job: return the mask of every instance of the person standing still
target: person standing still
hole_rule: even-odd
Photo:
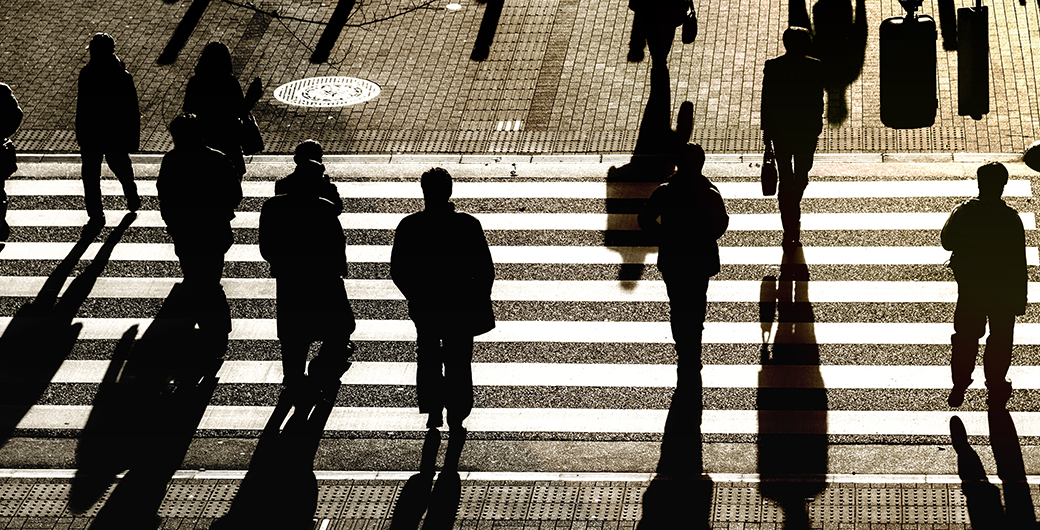
[[[1005,408],[1013,387],[1006,377],[1011,362],[1015,317],[1026,313],[1028,280],[1024,227],[1018,212],[1001,199],[1008,177],[1008,170],[1001,163],[992,162],[977,169],[979,196],[955,207],[941,232],[941,242],[944,249],[953,251],[950,261],[958,287],[958,297],[954,317],[954,332],[952,336],[951,366],[953,385],[947,403],[952,407],[958,407],[963,403],[965,391],[971,383],[979,348],[979,340],[985,333],[988,319],[990,332],[987,339],[983,361],[989,408]]]
[[[76,121],[76,135],[81,151],[81,172],[84,188],[84,202],[91,223],[104,223],[104,217],[100,182],[102,158],[106,160],[109,167],[121,183],[129,212],[137,212],[141,203],[134,180],[134,172],[129,153],[139,150],[140,132],[140,115],[136,88],[132,77],[125,65],[114,53],[115,41],[108,33],[96,33],[89,44],[90,59],[79,75]]]
[[[778,199],[783,229],[783,247],[800,246],[800,202],[808,183],[808,174],[811,169],[819,135],[822,131],[823,103],[823,87],[822,64],[818,59],[808,56],[812,45],[812,36],[806,28],[791,27],[784,31],[783,40],[786,51],[785,55],[765,61],[761,103],[761,127],[763,131],[763,141],[767,147],[772,144],[775,152],[779,177]]]
[[[726,232],[729,220],[722,197],[717,188],[702,173],[706,155],[700,145],[688,144],[680,147],[676,160],[677,172],[654,191],[637,216],[639,225],[659,247],[658,266],[665,284],[670,303],[671,327],[677,355],[677,387],[698,376],[701,368],[701,341],[707,305],[707,292],[709,279],[721,270],[718,240]]]
[[[5,189],[6,180],[17,170],[16,159],[16,153],[13,141],[9,139],[15,132],[20,124],[24,114],[8,84],[0,83],[0,138],[2,138],[2,147],[0,147],[0,241],[6,241],[10,235],[10,228],[6,220],[6,215],[8,203],[8,199]]]
[[[488,332],[496,326],[490,297],[495,275],[494,263],[480,222],[471,215],[455,211],[455,205],[449,201],[452,193],[452,178],[444,168],[433,168],[423,173],[421,180],[425,209],[404,218],[396,228],[391,258],[391,278],[408,301],[409,315],[416,327],[417,371],[417,390],[420,413],[428,414],[427,427],[433,431],[443,424],[442,414],[446,408],[451,444],[460,449],[467,433],[462,424],[473,408],[473,397],[471,363],[475,336]],[[449,459],[444,468],[451,468],[458,460]]]
[[[214,344],[213,357],[223,355],[228,335],[231,331],[231,314],[221,283],[225,254],[233,244],[232,220],[235,216],[234,211],[243,197],[240,176],[224,154],[203,144],[203,129],[197,118],[191,114],[178,116],[169,126],[175,147],[163,157],[156,183],[162,218],[174,243],[174,250],[179,259],[193,317],[208,344]]]

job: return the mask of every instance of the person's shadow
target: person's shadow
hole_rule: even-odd
[[[848,118],[847,89],[861,74],[864,63],[868,32],[865,0],[855,0],[855,17],[850,0],[820,0],[813,6],[814,37],[813,42],[814,56],[823,63],[824,88],[827,94],[827,122],[834,126],[841,125]]]
[[[430,429],[424,439],[420,467],[420,472],[410,477],[403,487],[393,511],[390,530],[409,530],[418,528],[422,525],[423,530],[451,530],[454,526],[461,498],[461,478],[457,470],[457,464],[465,439],[450,440],[445,460],[445,469],[438,474],[434,483],[435,468],[440,444],[440,432],[436,429]]]
[[[634,152],[630,162],[620,167],[611,166],[608,170],[606,180],[605,208],[607,212],[608,223],[603,244],[621,254],[622,262],[617,277],[625,289],[635,288],[634,282],[642,278],[651,247],[639,231],[619,230],[618,216],[637,213],[658,183],[667,179],[675,170],[673,155],[678,147],[688,142],[692,134],[693,120],[693,104],[688,101],[681,104],[677,120],[677,129],[672,129],[670,81],[667,67],[652,67],[650,93],[641,123]]]
[[[70,282],[67,289],[62,292],[68,278],[76,269],[89,247],[101,233],[103,226],[97,223],[84,226],[79,239],[64,260],[55,267],[34,299],[20,307],[0,337],[0,359],[4,367],[0,390],[0,446],[10,440],[20,422],[43,394],[60,367],[73,348],[82,330],[82,324],[72,322],[105,268],[114,249],[136,217],[135,213],[128,213],[108,235],[92,261]]]
[[[484,61],[490,56],[490,48],[493,43],[504,5],[504,0],[484,0],[479,3],[485,3],[485,8],[480,26],[474,44],[474,48],[471,54],[471,60],[478,61]]]
[[[642,501],[642,516],[636,527],[640,530],[669,529],[676,528],[676,521],[682,521],[684,528],[711,528],[711,514],[713,481],[704,473],[701,436],[701,425],[703,412],[702,383],[699,372],[696,380],[678,381],[666,420],[656,474],[644,494]]]
[[[95,504],[120,471],[128,470],[98,514],[91,528],[154,528],[160,523],[156,513],[165,495],[168,482],[181,464],[216,386],[221,359],[194,355],[214,350],[207,337],[194,327],[192,300],[186,295],[182,284],[176,284],[141,339],[134,343],[135,327],[125,333],[96,394],[91,412],[77,446],[77,470],[70,493],[69,508],[72,513],[82,513]]]
[[[774,288],[765,284],[773,282],[771,277],[765,277],[761,293],[768,295],[775,292],[777,319],[771,353],[765,343],[757,393],[758,424],[758,470],[761,478],[760,491],[763,496],[779,504],[784,516],[785,529],[808,529],[810,525],[806,501],[824,491],[828,463],[827,442],[827,398],[819,368],[820,356],[814,330],[814,313],[808,297],[809,273],[801,247],[784,251],[779,281]],[[773,300],[761,300],[760,316],[763,323],[772,322],[772,314],[765,314],[772,305]]]
[[[318,392],[309,394],[310,399],[292,399],[283,391],[254,451],[248,472],[227,514],[211,526],[211,530],[245,529],[258,528],[301,529],[315,528],[314,514],[317,508],[318,486],[313,464],[327,421],[333,408],[333,401],[320,399]]]
[[[962,490],[966,498],[972,528],[983,529],[999,529],[1010,528],[1023,529],[1036,527],[1036,518],[1029,485],[1026,481],[1025,468],[1016,428],[1009,412],[1004,409],[988,411],[991,445],[1003,487],[1004,507],[1001,502],[1001,490],[988,481],[981,459],[968,442],[965,427],[958,416],[951,417],[950,424],[952,444],[957,454],[958,462],[958,473],[962,481]]]

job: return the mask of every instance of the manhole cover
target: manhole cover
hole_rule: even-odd
[[[378,96],[380,92],[379,86],[370,81],[356,78],[336,76],[308,78],[292,81],[277,88],[274,93],[275,98],[284,103],[291,105],[310,107],[334,107],[351,105],[370,100]]]

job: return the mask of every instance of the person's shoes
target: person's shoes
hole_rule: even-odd
[[[962,384],[955,384],[953,388],[952,388],[948,397],[948,405],[953,408],[960,407],[963,403],[966,389],[971,384],[973,380],[969,380]]]
[[[127,204],[127,209],[131,212],[137,212],[140,208],[141,204],[141,200],[139,195],[135,193],[135,194],[126,198]]]
[[[463,447],[467,438],[468,431],[464,428],[460,426],[450,427],[449,434],[449,444],[445,456],[444,465],[441,472],[457,472]]]
[[[990,409],[1005,409],[1008,401],[1011,395],[1012,387],[1010,381],[1003,381],[993,384],[987,383],[988,391],[987,403]]]

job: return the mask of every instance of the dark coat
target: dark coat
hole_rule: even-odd
[[[717,241],[727,229],[729,218],[722,198],[716,186],[701,175],[688,175],[676,174],[654,191],[638,215],[639,226],[659,245],[658,266],[662,272],[696,275],[702,277],[709,277],[720,272],[719,248]]]
[[[205,132],[204,137],[206,145],[225,153],[239,171],[240,175],[245,173],[245,165],[241,149],[242,127],[240,119],[247,111],[244,107],[244,98],[242,90],[237,79],[229,73],[206,73],[193,75],[187,84],[183,109],[185,113],[191,113],[197,116]]]
[[[1025,233],[1023,224],[1016,210],[1008,206],[1001,199],[983,200],[975,198],[956,206],[941,232],[942,247],[953,252],[950,263],[955,275],[961,299],[966,296],[983,311],[1012,312],[1017,315],[1023,315],[1026,309],[1028,277],[1025,247]]]
[[[261,211],[259,241],[261,254],[270,264],[272,274],[277,280],[277,323],[279,339],[310,341],[325,339],[329,333],[351,334],[356,326],[352,310],[342,279],[347,275],[346,240],[335,208],[327,199],[311,195],[290,193],[273,197],[265,202]]]
[[[7,139],[15,133],[21,122],[24,115],[13,93],[8,85],[0,82],[0,139]]]
[[[795,139],[809,137],[817,138],[822,131],[823,101],[823,79],[822,62],[812,57],[787,54],[765,61],[761,103],[761,127],[767,134]]]
[[[76,122],[76,137],[82,150],[99,152],[134,152],[140,149],[140,116],[137,93],[132,76],[126,69],[125,65],[114,54],[92,59],[82,70],[79,77]]]
[[[240,177],[226,156],[216,150],[201,145],[191,148],[175,148],[164,156],[156,183],[160,205],[161,215],[174,242],[178,257],[209,257],[222,256],[233,244],[231,221],[234,217],[234,211],[243,197]]]
[[[274,191],[275,195],[291,194],[312,197],[320,197],[328,201],[337,214],[343,212],[343,202],[337,188],[328,175],[324,175],[322,179],[313,179],[297,171],[295,171],[289,175],[275,182]]]
[[[442,330],[444,335],[478,335],[494,329],[494,317],[490,298],[495,274],[493,260],[480,222],[469,214],[455,212],[453,204],[447,203],[444,207],[426,210],[412,214],[403,219],[396,229],[391,259],[391,278],[409,302],[409,315],[416,324]]]

